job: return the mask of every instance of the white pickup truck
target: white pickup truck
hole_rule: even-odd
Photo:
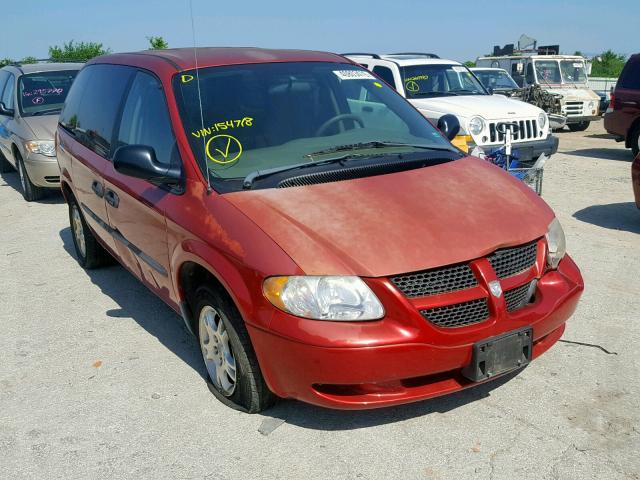
[[[440,117],[446,114],[454,114],[460,122],[461,131],[452,143],[467,152],[477,146],[487,153],[503,144],[504,139],[495,126],[503,122],[519,124],[519,129],[513,135],[513,147],[519,151],[520,160],[526,162],[535,161],[542,153],[549,156],[557,151],[558,139],[552,135],[546,112],[536,106],[488,92],[470,70],[458,62],[438,58],[436,55],[411,53],[382,55],[357,53],[344,55],[353,61],[367,68],[384,80],[406,98],[428,119],[435,125]]]

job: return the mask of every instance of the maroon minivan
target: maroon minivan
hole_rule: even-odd
[[[604,118],[604,125],[607,132],[615,136],[617,141],[625,141],[626,147],[631,148],[635,158],[640,151],[640,53],[631,56],[622,71],[614,91],[611,96],[610,104]]]

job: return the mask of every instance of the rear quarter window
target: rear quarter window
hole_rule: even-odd
[[[85,67],[80,73],[73,84],[63,111],[60,118],[60,124],[67,130],[75,136],[78,141],[104,158],[110,158],[112,140],[116,122],[126,89],[135,70],[129,67],[117,65],[98,64]]]

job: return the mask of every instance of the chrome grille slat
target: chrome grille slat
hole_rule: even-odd
[[[515,120],[519,127],[519,130],[514,132],[512,138],[513,142],[527,141],[535,139],[540,136],[536,119],[530,119],[526,120]],[[500,143],[504,142],[504,135],[497,132],[497,124],[505,122],[514,122],[514,120],[500,120],[489,122],[489,143]]]
[[[486,298],[482,298],[476,300],[424,310],[420,310],[421,315],[427,320],[437,326],[444,328],[452,328],[466,326],[481,322],[487,320],[489,317],[488,303]]]

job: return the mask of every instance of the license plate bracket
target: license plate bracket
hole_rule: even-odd
[[[482,381],[509,371],[523,367],[531,362],[533,333],[531,327],[524,328],[486,339],[473,345],[472,362],[462,370],[464,376],[476,382]]]

